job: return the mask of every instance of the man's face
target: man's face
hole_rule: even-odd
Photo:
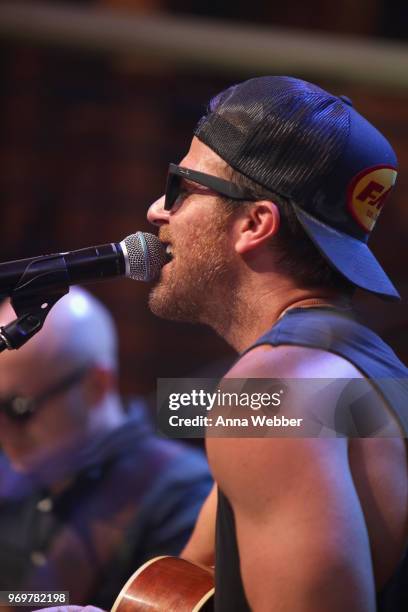
[[[26,419],[15,419],[0,411],[0,446],[17,471],[29,472],[47,458],[59,451],[85,428],[84,417],[86,413],[82,409],[83,401],[81,397],[81,380],[78,383],[43,402],[35,413]],[[0,366],[0,400],[14,397],[35,398],[66,377],[67,372],[63,373],[63,368],[42,362],[41,357],[27,345],[18,351],[4,354]]]
[[[149,304],[152,311],[157,315],[167,319],[214,324],[214,317],[219,317],[220,310],[232,301],[235,278],[234,265],[234,253],[231,231],[231,220],[224,204],[217,195],[206,188],[184,180],[182,186],[183,192],[171,211],[163,210],[164,198],[160,199],[150,207],[148,214],[149,221],[160,226],[159,237],[163,243],[168,243],[172,258],[162,269],[159,281],[151,292]],[[195,137],[187,156],[180,162],[181,166],[222,177],[222,169],[225,165],[219,157]]]

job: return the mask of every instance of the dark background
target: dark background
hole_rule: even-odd
[[[2,228],[0,261],[77,248],[121,239],[137,230],[150,230],[145,218],[147,206],[163,193],[168,162],[177,162],[188,148],[192,130],[211,95],[235,81],[255,74],[237,74],[205,66],[180,67],[174,62],[129,54],[114,55],[62,45],[43,44],[28,37],[2,34],[0,39],[0,193]],[[407,309],[408,211],[406,201],[408,189],[408,90],[397,86],[360,82],[355,79],[322,77],[311,74],[295,74],[313,81],[335,93],[351,96],[355,107],[384,132],[391,141],[401,162],[397,191],[387,203],[370,244],[403,296],[401,304],[390,304],[360,293],[357,300],[358,308],[377,331],[390,342],[401,358],[408,363]],[[125,394],[147,394],[154,391],[156,378],[205,374],[211,375],[234,357],[232,351],[209,329],[161,321],[151,315],[147,307],[148,286],[128,280],[116,280],[88,287],[111,309],[119,328],[122,367],[121,386]],[[223,20],[227,24],[298,27],[302,32],[360,36],[364,42],[383,38],[405,46],[408,29],[407,7],[394,1],[346,0],[334,3],[320,0],[279,3],[215,2],[107,0],[47,3],[53,5],[117,10],[121,15],[171,15]]]

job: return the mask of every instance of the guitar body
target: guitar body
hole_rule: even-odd
[[[211,612],[213,608],[214,580],[213,573],[209,568],[197,565],[177,557],[164,556],[152,559],[140,567],[129,579],[119,594],[110,612]]]

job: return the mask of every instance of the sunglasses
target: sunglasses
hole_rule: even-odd
[[[171,210],[178,198],[182,190],[181,186],[183,179],[190,181],[209,188],[214,192],[230,199],[245,201],[255,201],[256,198],[247,190],[238,186],[235,184],[219,177],[182,167],[172,163],[170,163],[167,177],[164,210]]]
[[[35,413],[38,409],[50,399],[65,392],[83,379],[89,368],[83,366],[69,374],[65,377],[37,395],[32,397],[15,395],[7,398],[0,399],[0,411],[7,415],[11,419],[18,421],[25,420]]]

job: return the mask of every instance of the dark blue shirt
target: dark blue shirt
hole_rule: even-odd
[[[27,477],[14,472],[4,455],[0,457],[0,591],[25,589],[70,591],[71,604],[91,604],[109,610],[126,580],[146,560],[162,554],[178,554],[188,539],[200,508],[212,485],[206,461],[202,452],[184,444],[159,438],[153,433],[142,406],[136,406],[128,420],[119,428],[96,438],[80,450],[72,462],[69,484],[57,495],[50,492],[49,485],[50,475],[64,469],[63,465],[51,465],[48,471]]]

